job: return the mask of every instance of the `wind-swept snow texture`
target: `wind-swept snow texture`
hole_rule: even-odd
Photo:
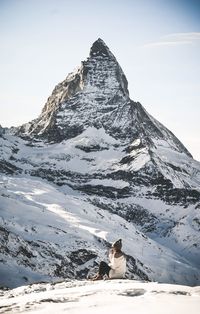
[[[56,86],[38,118],[18,128],[6,129],[0,128],[0,282],[1,286],[15,287],[33,282],[63,279],[86,278],[88,272],[96,270],[99,262],[107,259],[107,253],[112,242],[121,237],[123,241],[123,249],[127,255],[127,278],[191,285],[200,284],[200,163],[194,160],[186,148],[170,131],[151,116],[140,103],[132,101],[129,97],[127,80],[117,60],[102,40],[98,39],[92,46],[88,59],[74,72],[69,74],[65,80]]]
[[[0,313],[45,313],[49,314],[53,313],[88,314],[93,313],[101,314],[113,312],[118,313],[156,314],[195,314],[199,313],[200,295],[200,287],[193,287],[152,283],[144,283],[125,280],[108,280],[110,281],[93,282],[79,281],[63,282],[55,284],[35,284],[30,286],[22,287],[9,291],[0,292]]]

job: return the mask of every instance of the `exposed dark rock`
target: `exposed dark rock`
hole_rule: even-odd
[[[45,179],[58,186],[66,185],[84,194],[85,199],[97,207],[123,218],[143,233],[145,239],[149,236],[170,237],[176,227],[184,225],[185,221],[178,221],[160,211],[152,211],[140,200],[151,201],[153,205],[159,200],[164,208],[177,205],[177,210],[185,209],[192,205],[196,214],[199,208],[200,193],[198,184],[199,180],[200,168],[193,160],[191,155],[181,142],[165,127],[150,115],[139,102],[132,101],[129,97],[127,80],[115,57],[103,41],[99,38],[91,48],[89,58],[75,71],[67,76],[65,80],[57,85],[48,99],[39,117],[28,123],[18,128],[4,129],[0,126],[0,151],[1,155],[0,166],[0,172],[12,176],[20,173]],[[38,274],[68,278],[85,278],[90,268],[97,267],[99,261],[98,254],[84,247],[82,241],[77,242],[77,250],[66,252],[50,242],[23,239],[10,231],[4,223],[4,227],[0,227],[1,251],[6,258],[2,258],[1,263],[5,263],[7,257],[15,259],[20,266],[27,267]],[[133,256],[128,256],[128,276],[132,278],[138,278],[149,280],[151,273],[150,269]],[[52,233],[67,236],[67,231],[48,225]],[[195,214],[190,221],[195,230],[199,231],[199,217]],[[99,237],[94,237],[95,241],[103,248],[107,248],[108,244]],[[199,245],[196,240],[192,242],[187,237],[191,247],[198,249]],[[10,197],[8,192],[2,191],[1,196]],[[30,231],[36,234],[36,227],[32,226]],[[23,282],[28,282],[28,278],[24,275]],[[24,229],[28,235],[28,231],[24,225]],[[122,224],[118,227],[125,228]],[[137,203],[137,197],[141,202]]]
[[[71,252],[69,256],[68,256],[73,262],[74,263],[78,265],[81,265],[87,262],[92,259],[96,258],[97,256],[97,255],[93,253],[95,252],[91,252],[85,249],[79,249],[79,250]]]
[[[139,279],[139,278],[146,281],[150,281],[148,275],[145,273],[147,272],[149,271],[147,267],[145,270],[146,272],[143,272],[145,271],[141,269],[143,268],[144,270],[144,265],[133,257],[128,255],[126,256],[127,260],[128,270],[126,274],[126,277],[130,279]]]
[[[15,165],[5,160],[0,160],[0,173],[11,174],[15,174],[23,172],[21,171],[23,170],[19,168]]]

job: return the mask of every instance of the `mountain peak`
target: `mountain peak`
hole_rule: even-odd
[[[114,56],[111,52],[108,47],[105,43],[101,38],[98,38],[93,44],[90,50],[90,57],[102,56],[103,57],[114,57]]]
[[[24,125],[17,129],[17,134],[42,138],[51,142],[58,142],[78,136],[89,127],[102,128],[111,136],[116,139],[120,139],[128,143],[139,136],[151,147],[157,145],[153,142],[165,141],[167,146],[178,152],[183,152],[191,157],[191,155],[178,139],[168,130],[146,112],[142,105],[131,100],[129,96],[128,83],[126,78],[122,70],[115,57],[101,38],[98,38],[92,45],[89,58],[82,63],[78,70],[68,75],[65,80],[57,85],[48,99],[39,117],[29,123]]]

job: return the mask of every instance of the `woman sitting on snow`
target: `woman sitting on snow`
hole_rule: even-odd
[[[124,254],[121,250],[122,246],[122,241],[120,238],[119,240],[113,243],[111,249],[109,253],[109,259],[110,263],[108,265],[106,262],[102,261],[100,262],[99,269],[97,275],[92,279],[95,280],[102,280],[105,275],[110,279],[116,278],[114,279],[120,279],[125,277],[126,267],[126,258]]]

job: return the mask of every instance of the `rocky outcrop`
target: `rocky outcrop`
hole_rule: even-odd
[[[20,136],[27,136],[40,138],[50,142],[58,142],[75,137],[80,134],[89,127],[104,128],[106,132],[115,138],[120,139],[127,144],[136,139],[140,138],[143,144],[150,148],[155,145],[154,139],[164,141],[171,147],[179,152],[183,152],[191,157],[191,155],[179,140],[173,134],[157,121],[148,114],[141,104],[130,100],[129,96],[127,80],[122,70],[115,57],[103,41],[99,38],[91,47],[89,58],[82,62],[81,66],[74,72],[69,74],[65,80],[56,86],[44,107],[40,116],[31,122],[22,126],[15,131]]]
[[[196,264],[199,259],[199,243],[196,239],[199,231],[199,218],[198,214],[200,194],[200,163],[194,160],[189,152],[173,133],[151,116],[139,102],[134,102],[129,96],[127,80],[115,57],[103,41],[99,38],[92,46],[87,60],[83,61],[77,70],[69,74],[65,80],[56,86],[38,118],[18,128],[7,130],[0,128],[0,172],[6,175],[22,175],[31,177],[33,181],[38,178],[46,180],[62,191],[70,187],[74,194],[82,195],[89,206],[95,206],[96,210],[103,210],[105,215],[110,214],[125,221],[120,227],[132,225],[142,232],[148,241],[148,237],[171,247],[186,259],[185,265],[189,262]],[[84,249],[79,241],[76,248],[67,253],[67,263],[64,257],[64,253],[57,254],[55,248],[46,243],[27,242],[13,236],[16,241],[16,252],[9,252],[11,257],[22,256],[23,261],[27,261],[25,255],[33,252],[36,245],[41,258],[40,264],[33,255],[28,257],[32,264],[32,268],[49,276],[45,271],[46,265],[43,259],[51,258],[51,270],[54,276],[84,277],[90,266],[96,267],[95,260],[98,255],[89,249]],[[135,277],[148,280],[149,268],[134,257],[129,255],[129,276],[133,268]],[[4,223],[4,237],[12,235],[6,228]],[[80,263],[84,264],[77,270],[76,268]],[[34,192],[27,199],[32,199]]]

